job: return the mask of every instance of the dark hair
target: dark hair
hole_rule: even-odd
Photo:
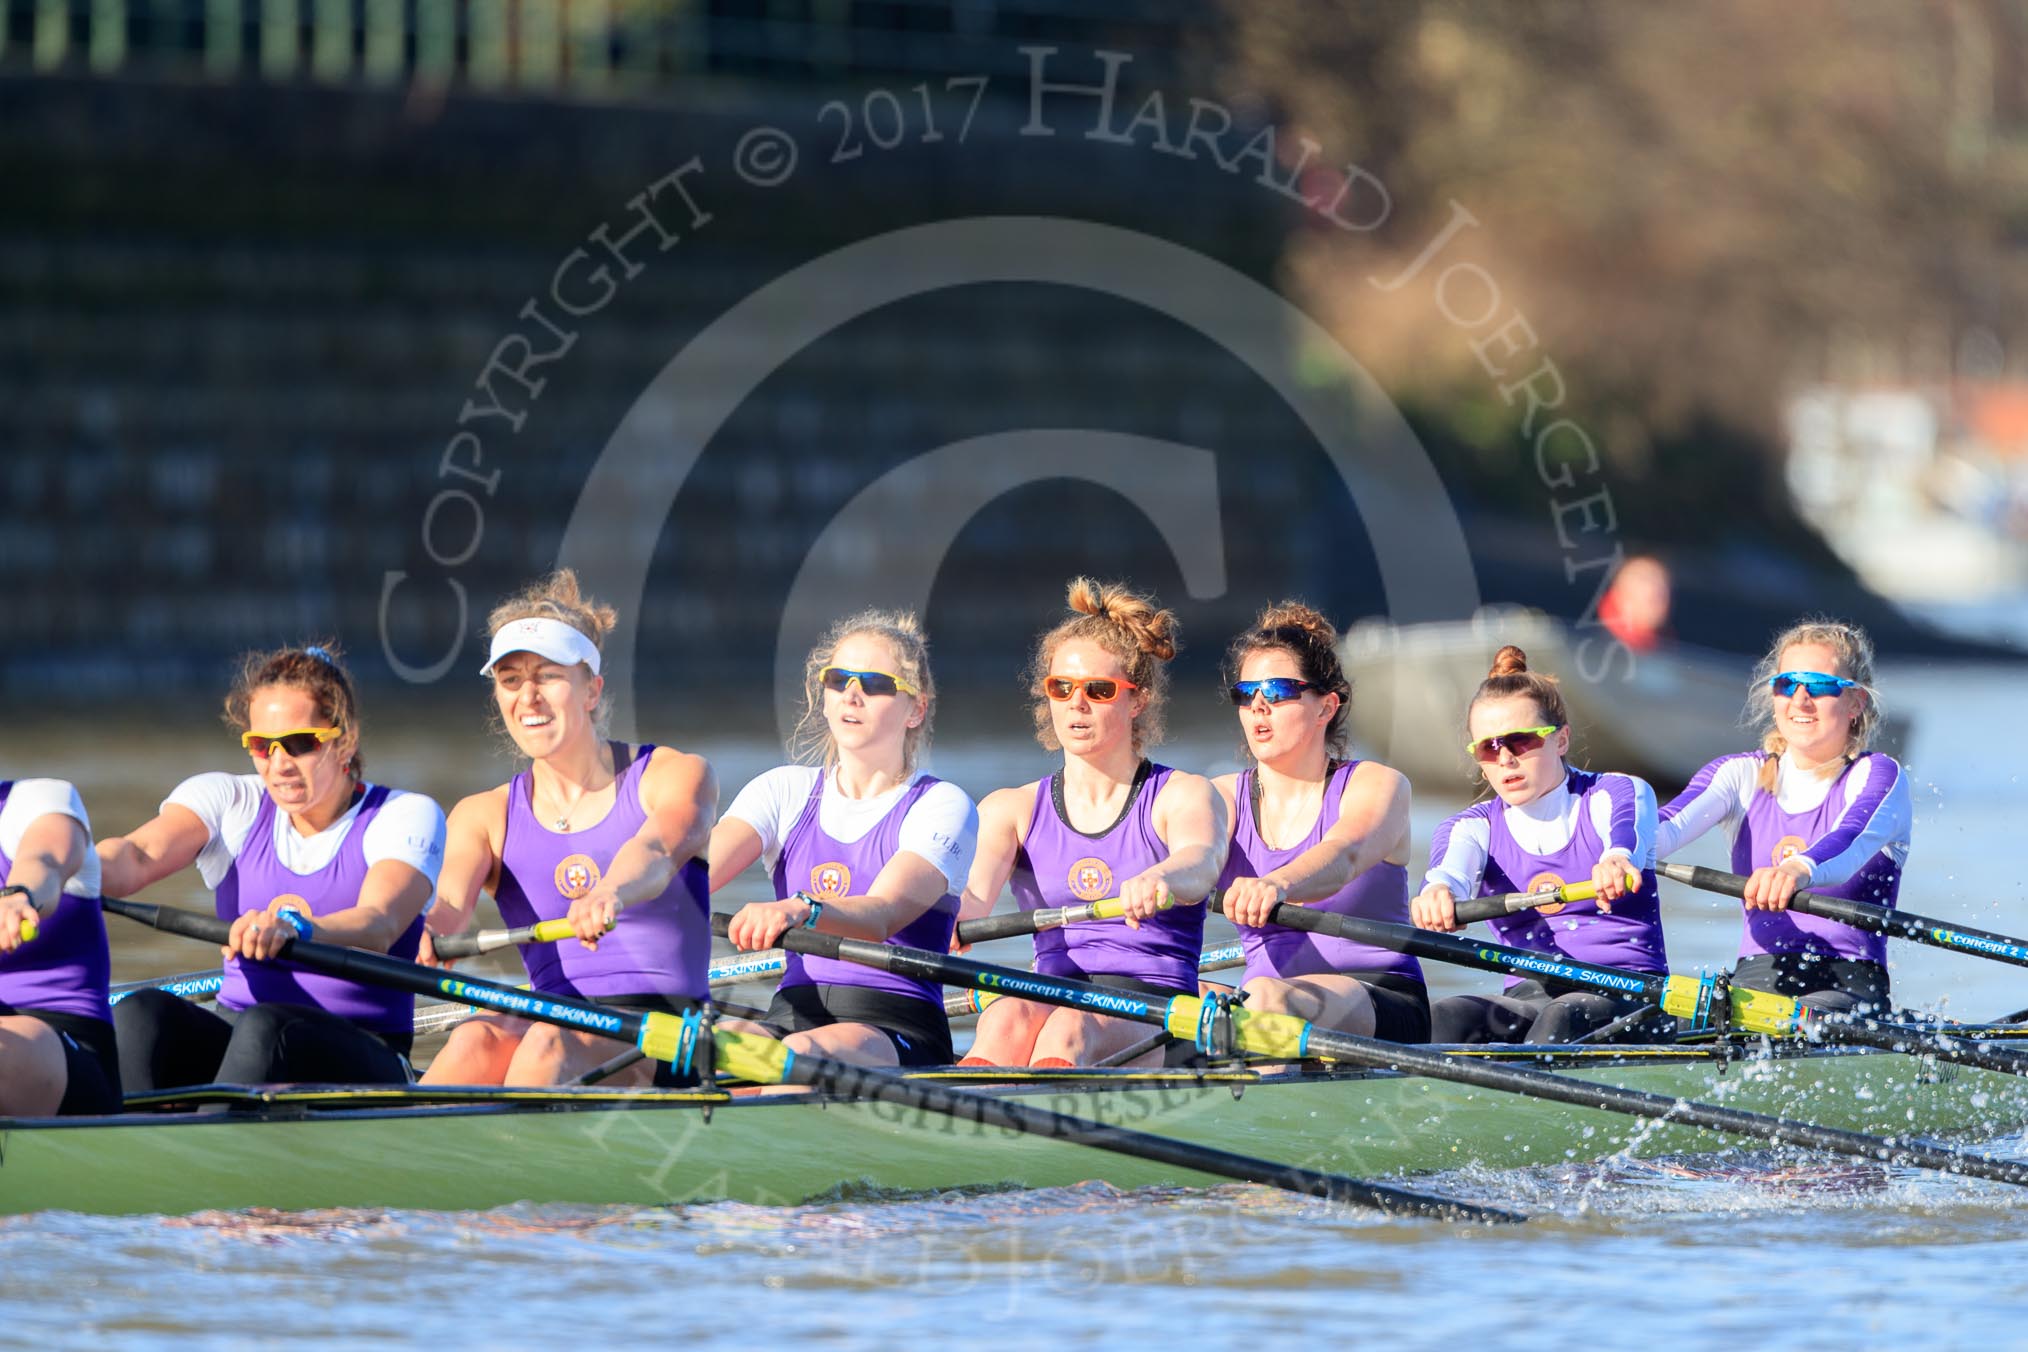
[[[1564,728],[1569,728],[1568,712],[1556,677],[1528,670],[1526,653],[1515,645],[1505,645],[1496,655],[1488,675],[1478,688],[1468,706],[1468,722],[1470,708],[1483,701],[1525,696],[1535,702],[1543,722]]]
[[[1178,622],[1173,612],[1158,607],[1153,597],[1122,584],[1077,577],[1067,585],[1067,604],[1076,613],[1041,636],[1031,657],[1027,683],[1035,699],[1033,714],[1039,743],[1049,752],[1062,749],[1054,733],[1049,699],[1040,690],[1057,650],[1065,641],[1090,640],[1115,657],[1126,671],[1126,679],[1138,687],[1144,702],[1132,725],[1132,746],[1135,753],[1162,740],[1167,692],[1166,664],[1178,651]]]
[[[1234,639],[1228,650],[1223,673],[1224,684],[1228,687],[1239,679],[1245,660],[1252,654],[1265,651],[1285,652],[1295,660],[1303,678],[1321,693],[1337,694],[1340,703],[1326,730],[1326,746],[1333,757],[1342,756],[1348,744],[1348,724],[1352,691],[1338,655],[1338,631],[1319,611],[1299,601],[1287,600],[1268,605],[1257,617],[1252,627]]]
[[[314,644],[243,654],[235,680],[224,700],[223,719],[243,733],[250,728],[250,708],[254,694],[261,689],[279,687],[298,690],[310,696],[316,705],[318,717],[339,728],[353,739],[353,752],[345,767],[355,780],[363,780],[363,755],[359,749],[360,735],[358,708],[353,683],[341,663],[337,643],[325,640]]]

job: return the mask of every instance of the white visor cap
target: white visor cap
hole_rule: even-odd
[[[600,655],[592,641],[573,626],[551,618],[532,618],[514,621],[502,627],[493,637],[488,661],[479,674],[488,677],[502,658],[516,652],[530,652],[550,661],[566,665],[585,663],[594,676],[600,673]]]

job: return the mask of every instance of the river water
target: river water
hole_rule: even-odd
[[[2016,1189],[1869,1166],[1753,1153],[1436,1176],[1418,1185],[1521,1208],[1533,1221],[1500,1230],[1381,1218],[1250,1188],[1120,1193],[1102,1184],[1019,1193],[942,1195],[800,1207],[515,1207],[477,1215],[387,1211],[114,1219],[50,1213],[0,1220],[0,1346],[379,1346],[398,1341],[511,1348],[649,1340],[747,1348],[795,1339],[846,1348],[925,1338],[1076,1347],[1154,1340],[1374,1339],[1387,1344],[1551,1347],[1631,1335],[1787,1347],[2024,1343],[2028,1263]],[[1889,673],[1883,684],[1915,721],[1916,846],[1904,906],[2016,935],[2028,928],[2028,881],[2009,849],[2028,802],[2008,733],[2018,722],[2019,671],[1916,668]],[[78,719],[10,739],[8,771],[66,774],[80,782],[101,831],[135,823],[183,773],[232,766],[213,730],[151,734]],[[373,776],[452,798],[499,778],[475,716],[374,729]],[[2028,1006],[2028,981],[2019,970],[1912,946],[1894,949],[1898,999],[1977,1019]],[[1729,964],[1738,933],[1737,905],[1669,887],[1670,952],[1678,970]],[[976,793],[1039,774],[1048,763],[1030,743],[950,738],[934,767]],[[205,966],[203,949],[114,923],[117,979]],[[718,766],[727,794],[778,757],[762,737],[692,740]],[[1178,737],[1164,758],[1208,772],[1232,767],[1238,744],[1215,725]],[[1436,994],[1489,988],[1496,977],[1431,971]],[[1418,803],[1418,848],[1455,803]],[[2028,1160],[2028,1141],[2010,1137],[1985,1148]],[[159,899],[195,904],[199,894],[167,884]],[[1721,846],[1705,841],[1696,860],[1723,864]],[[758,894],[756,877],[720,904]]]

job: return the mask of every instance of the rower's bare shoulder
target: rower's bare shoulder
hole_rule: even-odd
[[[1376,761],[1362,760],[1347,778],[1345,792],[1347,800],[1356,795],[1378,795],[1408,797],[1411,792],[1410,780],[1400,771]]]
[[[978,802],[978,809],[982,831],[990,825],[1004,828],[1011,825],[1019,832],[1025,832],[1039,780],[1024,785],[1002,788],[989,793]]]
[[[656,784],[688,792],[692,787],[707,783],[712,785],[714,798],[716,794],[715,773],[707,760],[700,755],[666,746],[658,746],[653,750],[643,778]]]
[[[446,819],[447,834],[451,837],[476,833],[496,841],[503,836],[512,784],[504,784],[460,799],[452,808]]]

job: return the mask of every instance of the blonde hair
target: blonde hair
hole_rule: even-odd
[[[1842,759],[1847,764],[1867,750],[1882,721],[1880,695],[1875,687],[1874,652],[1869,636],[1859,627],[1823,617],[1812,617],[1796,624],[1779,634],[1755,669],[1747,701],[1747,720],[1762,732],[1762,749],[1769,754],[1758,777],[1763,790],[1774,792],[1779,771],[1778,760],[1788,745],[1775,724],[1771,679],[1782,670],[1781,659],[1786,648],[1805,644],[1826,646],[1833,651],[1842,670],[1842,675],[1855,682],[1864,695],[1864,706],[1852,721]]]
[[[869,635],[885,641],[895,653],[894,675],[915,687],[924,712],[920,723],[906,731],[903,749],[903,773],[912,773],[930,740],[935,701],[935,688],[928,661],[927,640],[920,620],[913,612],[867,609],[843,618],[832,625],[807,655],[804,676],[805,709],[789,741],[790,756],[798,762],[831,768],[837,762],[836,746],[824,713],[820,672],[831,663],[836,650],[851,636]]]
[[[581,632],[603,656],[603,641],[618,624],[618,612],[611,606],[583,594],[575,571],[562,567],[497,604],[486,620],[488,641],[508,624],[527,619],[544,618],[562,622]],[[611,720],[611,702],[602,691],[594,716],[595,730],[603,739]],[[504,722],[497,730],[506,735]]]
[[[1145,703],[1132,722],[1132,748],[1136,753],[1163,740],[1167,688],[1166,663],[1177,654],[1179,624],[1173,612],[1159,608],[1151,595],[1133,591],[1124,584],[1077,577],[1068,584],[1066,600],[1075,616],[1059,623],[1040,638],[1032,657],[1026,682],[1036,699],[1032,709],[1038,741],[1048,752],[1062,750],[1053,728],[1049,698],[1041,691],[1057,650],[1065,641],[1091,641],[1112,655],[1126,671],[1126,679],[1138,687]]]
[[[1338,656],[1338,631],[1320,612],[1300,601],[1288,600],[1270,605],[1261,612],[1250,629],[1238,636],[1228,649],[1224,682],[1228,687],[1238,680],[1246,659],[1254,653],[1268,651],[1287,653],[1298,664],[1302,677],[1321,693],[1337,694],[1340,703],[1325,732],[1328,755],[1340,758],[1346,750],[1352,689]]]
[[[242,654],[234,682],[224,700],[223,720],[244,734],[250,727],[250,711],[253,695],[261,689],[278,687],[297,690],[312,697],[319,718],[341,730],[353,738],[353,753],[344,768],[356,782],[363,782],[363,755],[359,748],[361,735],[357,702],[353,683],[339,660],[342,655],[335,641],[327,640],[307,645]]]

